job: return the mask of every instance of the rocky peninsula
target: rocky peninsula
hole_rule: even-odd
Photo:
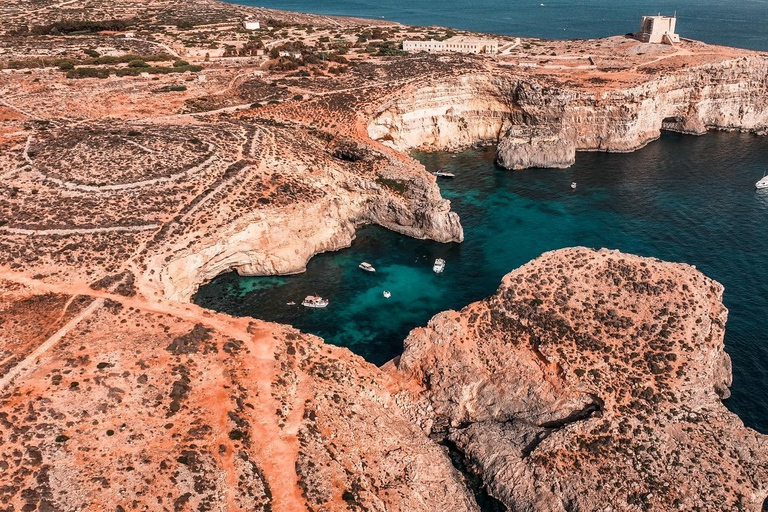
[[[765,132],[768,125],[768,55],[689,41],[668,48],[619,37],[589,41],[502,40],[512,51],[499,55],[405,55],[398,47],[404,38],[451,37],[450,29],[409,27],[389,22],[309,15],[233,5],[213,0],[21,1],[0,8],[0,510],[475,510],[489,501],[513,510],[760,510],[768,494],[768,443],[721,405],[730,384],[730,364],[722,342],[726,319],[721,286],[691,267],[607,251],[570,249],[549,253],[506,276],[496,295],[457,312],[444,312],[407,338],[403,356],[381,368],[292,327],[214,313],[189,303],[199,285],[228,270],[257,275],[301,273],[312,255],[349,246],[358,227],[374,223],[406,235],[443,242],[463,241],[462,226],[430,173],[404,152],[411,149],[445,150],[491,141],[498,144],[498,162],[509,169],[568,166],[579,150],[630,151],[658,137],[662,129],[698,134],[713,129]],[[242,26],[245,18],[262,20],[256,33]]]

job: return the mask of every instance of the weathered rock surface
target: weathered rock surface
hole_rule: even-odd
[[[578,149],[629,151],[658,136],[660,128],[700,134],[709,128],[766,131],[766,55],[685,41],[673,48],[618,38],[588,41],[523,40],[512,55],[388,55],[402,38],[423,37],[434,30],[389,23],[288,13],[206,0],[93,0],[78,2],[23,0],[0,5],[0,157],[0,494],[1,510],[314,510],[478,510],[465,478],[452,467],[457,447],[495,495],[517,510],[757,509],[766,493],[766,438],[744,428],[718,401],[728,393],[730,366],[722,346],[721,287],[690,268],[620,255],[579,250],[552,253],[507,277],[498,295],[458,313],[446,312],[412,335],[398,369],[378,369],[348,352],[287,327],[218,314],[186,304],[198,285],[232,268],[249,275],[300,272],[313,254],[348,246],[358,226],[374,223],[413,237],[461,241],[461,225],[423,165],[391,148],[460,148],[481,141],[500,141],[499,162],[510,167],[569,165]],[[166,53],[168,67],[183,58],[203,70],[138,77],[98,61],[93,52],[110,58]],[[250,15],[280,28],[258,34],[269,47],[302,41],[302,62],[268,62],[240,22]],[[133,34],[94,30],[93,20],[129,20]],[[68,78],[68,67],[112,75],[107,79]],[[316,44],[325,39],[350,50],[330,56]],[[206,58],[215,46],[238,57]],[[370,40],[387,41],[375,55],[367,49]]]
[[[551,168],[566,168],[575,163],[576,148],[571,139],[562,132],[553,133],[547,128],[542,129],[538,128],[524,129],[520,127],[512,127],[498,144],[496,160],[502,166],[511,170],[525,169],[530,167]]]
[[[628,69],[612,69],[596,65],[592,71],[504,67],[425,83],[384,106],[373,116],[368,128],[371,138],[400,149],[453,149],[473,144],[478,141],[499,141],[497,162],[510,169],[533,167],[563,167],[572,164],[574,151],[594,150],[616,152],[633,151],[658,138],[662,129],[701,135],[710,129],[735,130],[765,133],[768,122],[768,56],[754,52],[730,54],[717,47],[710,47],[713,53],[685,48],[650,63]],[[616,51],[636,54],[651,45],[614,38],[603,40],[616,46]],[[702,57],[716,55],[719,49],[720,55],[711,61]]]
[[[15,326],[15,337],[4,337],[2,349],[5,364],[0,379],[0,497],[3,510],[261,510],[265,511],[332,510],[477,511],[476,503],[443,450],[404,417],[387,389],[388,380],[379,369],[351,353],[287,327],[207,312],[197,307],[149,306],[143,301],[109,294],[75,295],[79,290],[62,287],[54,295],[49,288],[0,281],[0,326]],[[43,356],[36,353],[37,346],[58,330],[64,334]]]
[[[605,250],[599,251],[577,248],[548,253],[506,276],[496,295],[457,312],[445,312],[434,317],[426,328],[414,330],[406,340],[404,353],[388,370],[409,380],[415,386],[400,393],[400,402],[428,434],[454,442],[485,480],[491,493],[513,510],[736,510],[759,510],[768,495],[768,438],[747,428],[721,402],[730,384],[730,359],[724,350],[723,335],[727,312],[721,302],[723,287],[687,265],[666,263]]]
[[[463,242],[463,230],[457,213],[450,211],[450,202],[442,198],[434,178],[415,162],[407,162],[370,150],[368,159],[352,164],[326,159],[321,169],[310,168],[288,148],[283,159],[264,163],[278,173],[290,169],[293,174],[310,175],[311,187],[316,194],[311,201],[290,203],[280,207],[255,208],[221,227],[215,236],[199,241],[199,232],[190,229],[182,244],[176,241],[170,251],[159,252],[152,267],[161,269],[159,279],[162,295],[176,300],[189,301],[200,285],[227,271],[235,270],[244,275],[281,275],[303,272],[309,259],[319,253],[337,250],[347,247],[352,243],[357,229],[365,225],[375,224],[412,237],[443,242]],[[291,137],[286,134],[282,139],[284,146],[289,147]],[[402,186],[403,191],[389,189],[390,182]],[[192,247],[184,246],[191,241]]]

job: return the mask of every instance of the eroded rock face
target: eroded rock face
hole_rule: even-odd
[[[765,133],[768,126],[768,58],[763,54],[725,54],[713,61],[696,60],[690,52],[670,57],[671,67],[667,70],[646,65],[614,73],[595,65],[595,73],[506,67],[426,83],[384,107],[373,116],[368,128],[369,136],[401,150],[416,148],[431,150],[464,147],[481,140],[499,142],[497,158],[499,164],[510,169],[534,167],[567,167],[573,163],[575,151],[629,152],[640,148],[659,137],[662,129],[700,135],[711,129],[736,130]],[[618,44],[619,38],[608,38],[605,44]],[[711,47],[715,53],[723,49]]]
[[[553,132],[548,129],[528,129],[517,127],[509,130],[498,146],[496,160],[501,166],[511,170],[518,170],[531,167],[550,168],[567,168],[575,163],[576,148],[572,139],[566,135],[564,131]]]
[[[405,342],[405,353],[390,369],[410,380],[414,387],[400,393],[400,403],[428,433],[454,442],[481,474],[491,493],[513,510],[633,510],[651,507],[662,510],[759,510],[768,493],[767,438],[747,428],[721,402],[730,384],[730,359],[724,351],[723,337],[727,311],[721,303],[723,287],[689,266],[626,255],[613,251],[576,248],[548,253],[506,276],[496,295],[457,312],[440,313],[423,329],[414,330]]]

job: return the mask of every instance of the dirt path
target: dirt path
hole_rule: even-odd
[[[93,228],[78,228],[56,229],[29,229],[8,227],[4,226],[0,227],[0,231],[13,234],[30,235],[62,235],[85,234],[116,232],[138,232],[157,229],[161,226],[157,224],[144,224],[146,225],[101,227]]]
[[[255,392],[251,397],[255,409],[249,414],[250,434],[254,439],[269,439],[270,443],[256,443],[253,448],[257,451],[260,467],[273,496],[272,506],[275,512],[291,512],[304,509],[305,505],[295,468],[300,446],[297,435],[303,420],[305,401],[311,398],[312,392],[309,381],[299,372],[299,381],[290,412],[282,429],[274,412],[281,406],[273,394],[273,380],[278,371],[275,353],[277,341],[269,330],[263,330],[251,335],[248,331],[251,319],[230,317],[209,312],[195,306],[167,301],[150,302],[140,298],[120,296],[109,292],[93,290],[83,283],[71,284],[49,284],[10,272],[0,272],[0,278],[21,284],[38,294],[51,292],[69,294],[73,297],[85,295],[94,299],[90,305],[51,336],[0,380],[0,391],[5,390],[17,380],[33,370],[36,362],[81,322],[110,299],[121,302],[124,306],[145,312],[172,316],[213,329],[223,336],[244,341],[251,349],[243,354],[240,369]],[[237,471],[233,463],[233,452],[221,455],[219,462],[226,475],[229,490],[237,488]],[[225,391],[204,400],[214,405],[230,400]],[[224,436],[229,430],[227,415],[223,413],[217,424]],[[234,507],[234,492],[227,492],[227,502]],[[211,387],[220,390],[227,388],[223,385]]]
[[[37,9],[28,12],[32,13],[39,12],[51,9],[55,9],[83,1],[81,0],[70,0],[56,4],[47,6]]]
[[[214,164],[220,157],[215,151],[215,146],[209,143],[208,151],[214,152],[203,162],[191,168],[166,176],[145,180],[127,183],[98,186],[96,185],[85,185],[63,180],[49,176],[37,170],[34,170],[39,176],[60,186],[72,190],[77,190],[85,192],[94,192],[126,190],[145,187],[158,184],[172,181],[184,176],[188,176],[196,174]]]
[[[29,355],[0,379],[0,392],[3,392],[16,378],[24,375],[31,371],[40,358],[83,320],[87,317],[104,303],[104,299],[96,299],[86,308],[40,345]]]
[[[305,509],[295,465],[299,450],[297,434],[304,411],[304,401],[311,396],[307,392],[308,385],[302,380],[299,384],[292,410],[285,427],[281,429],[274,411],[281,406],[272,394],[272,380],[277,373],[276,362],[274,353],[276,342],[269,331],[255,334],[252,352],[244,357],[243,366],[254,375],[257,392],[256,409],[250,416],[251,436],[258,439],[269,439],[270,443],[259,443],[253,447],[258,452],[263,472],[273,494],[273,511],[278,512],[291,512]]]

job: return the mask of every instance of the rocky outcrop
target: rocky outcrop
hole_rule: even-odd
[[[375,186],[367,191],[350,192],[342,191],[334,198],[308,205],[260,213],[239,221],[219,232],[201,248],[176,254],[162,268],[160,279],[166,296],[174,300],[187,302],[201,285],[223,273],[234,270],[243,275],[284,275],[304,272],[307,263],[314,255],[349,247],[354,239],[356,230],[364,225],[375,224],[412,237],[445,242],[463,242],[463,231],[457,214],[450,211],[450,203],[445,200],[422,202],[405,200]]]
[[[413,91],[403,94],[380,110],[368,126],[368,136],[404,152],[414,148],[435,150],[440,149],[456,149],[470,145],[480,140],[497,141],[509,124],[509,120],[514,108],[502,92],[509,89],[512,85],[509,79],[483,74],[478,75],[473,73],[447,78],[441,77],[439,81],[420,86]]]
[[[530,128],[518,127],[509,128],[504,138],[498,143],[496,161],[502,166],[511,170],[525,169],[530,167],[553,168],[567,168],[575,162],[576,148],[572,140],[562,131],[553,133],[551,129],[535,127]]]
[[[387,104],[374,115],[368,127],[369,136],[399,149],[453,149],[484,140],[499,141],[497,161],[511,170],[532,167],[563,167],[572,164],[574,151],[594,150],[616,152],[633,151],[658,138],[662,129],[702,135],[709,129],[736,130],[764,133],[768,126],[768,56],[759,53],[725,57],[717,61],[681,66],[669,70],[650,68],[635,70],[641,76],[630,84],[596,87],[587,79],[583,82],[574,82],[571,75],[555,76],[506,67],[452,78],[441,77],[440,82],[424,85]],[[608,72],[591,80],[601,83],[612,78]]]
[[[455,444],[480,474],[491,493],[513,510],[577,511],[654,509],[665,510],[759,510],[768,493],[768,438],[749,429],[720,403],[730,384],[730,359],[724,350],[723,337],[727,311],[721,303],[723,287],[687,265],[665,263],[606,250],[596,251],[578,248],[551,252],[507,275],[495,296],[456,312],[445,312],[434,317],[426,328],[414,330],[405,342],[405,352],[388,370],[408,380],[398,402],[427,433]]]
[[[158,294],[173,300],[189,301],[200,285],[227,271],[235,270],[244,275],[283,275],[303,272],[308,261],[316,254],[348,247],[354,239],[356,230],[364,225],[375,224],[414,238],[429,239],[445,243],[463,241],[463,231],[458,215],[450,210],[450,202],[442,198],[435,179],[418,162],[389,155],[365,146],[360,150],[361,158],[352,163],[338,157],[327,158],[320,172],[311,167],[306,170],[289,160],[269,161],[279,172],[295,176],[311,184],[312,201],[285,201],[282,206],[258,205],[229,222],[223,222],[214,232],[209,225],[188,229],[185,235],[164,246],[152,258],[153,262],[144,273],[141,286],[156,289]],[[283,142],[288,144],[290,140],[287,135]]]

